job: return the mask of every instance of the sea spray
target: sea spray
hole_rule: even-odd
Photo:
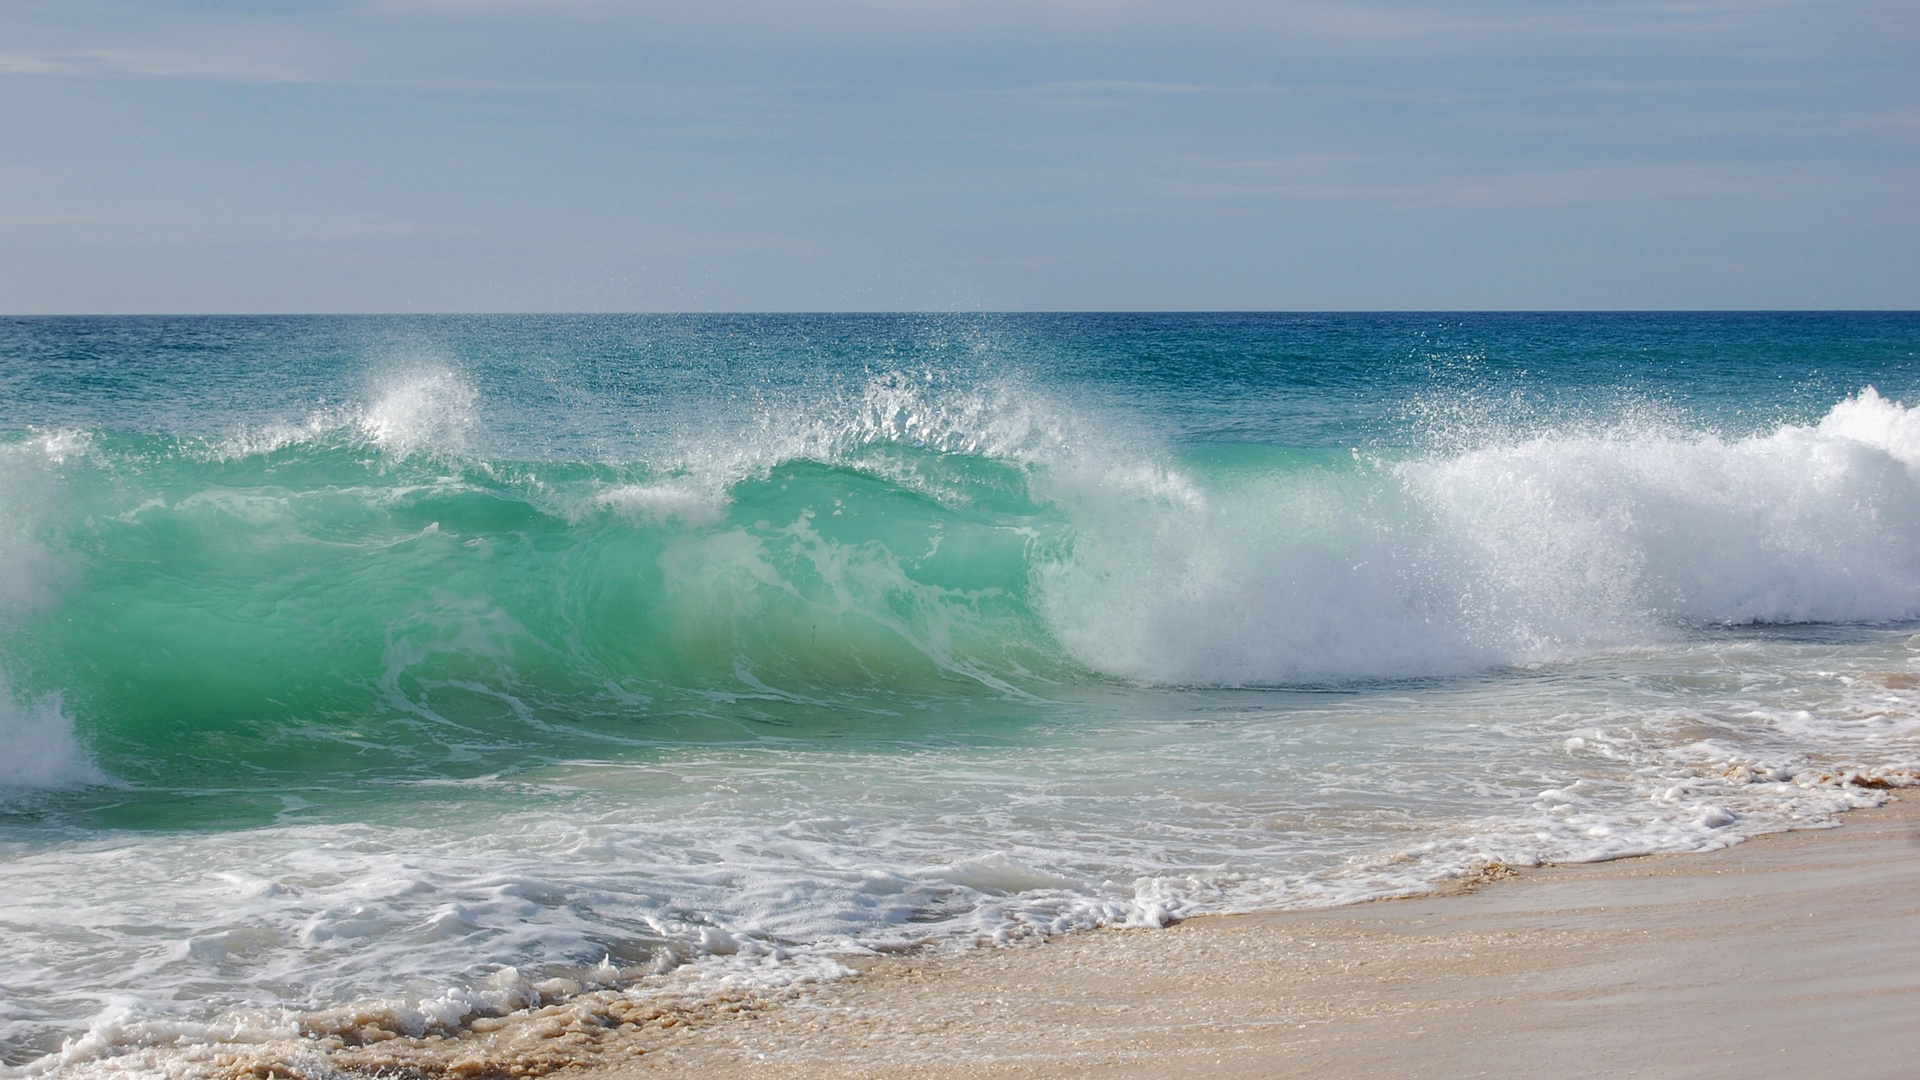
[[[1869,389],[1835,406],[1823,420],[1734,439],[1658,426],[1577,430],[1393,460],[1344,462],[1332,454],[1303,467],[1278,467],[1208,488],[1181,473],[1143,484],[1127,471],[1056,495],[1074,523],[1074,556],[1038,568],[1049,621],[1076,657],[1098,671],[1179,684],[1248,685],[1425,676],[1552,660],[1588,650],[1667,641],[1677,624],[1896,621],[1920,616],[1920,473],[1898,454],[1911,452],[1920,414]]]
[[[9,687],[0,682],[0,744],[8,748],[0,758],[0,802],[22,802],[36,793],[105,782],[105,776],[96,768],[75,736],[72,718],[64,708],[60,694],[54,693],[24,703],[16,699]]]

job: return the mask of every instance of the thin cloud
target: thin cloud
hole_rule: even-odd
[[[1103,80],[1054,81],[980,92],[982,97],[1016,98],[1058,103],[1104,103],[1122,99],[1172,96],[1177,97],[1220,92],[1223,88],[1203,84],[1110,79]]]
[[[97,48],[40,52],[0,51],[0,74],[88,78],[109,77],[174,78],[240,82],[275,83],[311,81],[301,73],[288,67],[261,63],[257,60],[210,56],[185,50],[161,49]]]
[[[43,212],[30,213],[0,214],[0,226],[11,227],[58,227],[99,224],[109,220],[101,216],[81,213]]]
[[[1807,170],[1781,166],[1756,167],[1745,163],[1703,162],[1658,162],[1630,165],[1551,170],[1521,171],[1451,186],[1444,195],[1445,201],[1459,205],[1500,207],[1587,204],[1626,201],[1662,201],[1741,197],[1776,194],[1813,187],[1830,189],[1835,178],[1828,176],[1813,177]]]

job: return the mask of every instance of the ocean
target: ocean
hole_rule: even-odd
[[[855,955],[1014,941],[1098,926],[1158,926],[1196,913],[1334,904],[1421,891],[1515,866],[1718,848],[1764,831],[1823,826],[1920,774],[1920,313],[1194,314],[19,318],[0,320],[0,1063],[5,1075],[188,1075],[214,1046],[299,1039],[342,1010],[405,1041],[593,988],[636,994],[675,970],[733,988],[832,977]]]

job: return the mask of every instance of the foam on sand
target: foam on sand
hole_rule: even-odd
[[[1163,932],[1110,932],[955,958],[883,960],[860,979],[814,988],[804,1006],[719,1021],[669,1043],[640,1037],[641,1062],[599,1055],[588,1079],[819,1080],[849,1076],[1185,1078],[1248,1076],[1306,1080],[1374,1080],[1380,1076],[1751,1077],[1791,1080],[1841,1060],[1853,1075],[1891,1080],[1908,1074],[1916,1044],[1911,1020],[1920,991],[1920,928],[1911,898],[1920,890],[1920,862],[1910,856],[1920,817],[1903,803],[1850,816],[1838,831],[1775,835],[1716,854],[1487,875],[1491,888],[1324,911],[1197,919]]]

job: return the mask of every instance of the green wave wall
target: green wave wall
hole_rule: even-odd
[[[839,465],[790,460],[758,475],[705,484],[690,475],[581,464],[461,463],[324,440],[232,454],[164,438],[102,436],[59,468],[59,491],[35,530],[60,565],[59,601],[15,630],[6,644],[18,692],[62,691],[83,739],[109,774],[138,784],[272,786],[341,776],[464,776],[525,762],[672,741],[819,736],[886,737],[940,722],[920,715],[929,700],[975,699],[989,712],[1027,700],[1032,689],[1076,674],[1035,612],[1030,565],[1067,542],[1058,515],[1028,499],[1023,466],[891,447]]]

